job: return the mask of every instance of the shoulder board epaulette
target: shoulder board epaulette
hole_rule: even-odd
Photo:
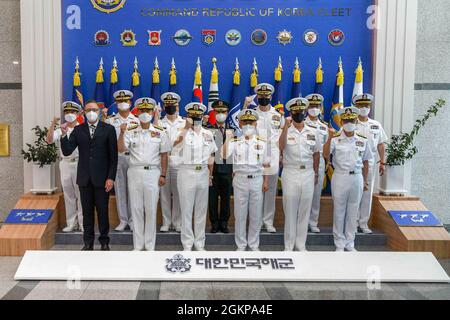
[[[266,141],[266,139],[262,137],[258,136],[257,137],[256,136],[257,140],[262,141]]]
[[[311,124],[307,124],[306,122],[306,126],[307,126],[311,128],[317,129],[317,127]]]
[[[319,123],[323,125],[328,127],[328,124],[323,121],[319,119]]]
[[[367,137],[358,133],[356,133],[356,135],[364,139],[367,139]]]
[[[164,131],[164,128],[160,126],[156,125],[153,125],[153,127],[161,131]]]

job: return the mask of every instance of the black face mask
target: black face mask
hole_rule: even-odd
[[[271,99],[269,98],[258,98],[258,103],[259,105],[264,107],[269,105],[271,101]]]
[[[202,116],[196,116],[193,115],[188,117],[191,118],[194,122],[197,121],[202,121]]]
[[[172,115],[176,113],[176,106],[172,105],[167,105],[169,106],[165,106],[165,111],[168,115]]]
[[[296,123],[300,123],[305,120],[306,113],[302,112],[299,113],[291,114],[293,121],[295,121]]]

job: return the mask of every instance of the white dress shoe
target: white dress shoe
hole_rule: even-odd
[[[266,225],[266,231],[270,233],[276,233],[276,229],[272,226],[270,226]]]
[[[354,248],[348,248],[350,249],[345,249],[345,251],[350,252],[356,252],[358,251]]]
[[[261,250],[258,248],[250,248],[251,251],[255,252],[259,252]]]
[[[360,228],[361,232],[364,234],[372,234],[372,230],[368,228]]]
[[[76,230],[77,228],[77,226],[69,226],[65,227],[62,231],[65,233],[72,232]]]
[[[175,229],[177,233],[181,233],[181,226],[177,226]]]
[[[124,231],[128,224],[125,222],[120,222],[120,223],[115,229],[115,231],[122,232]]]
[[[318,227],[310,226],[310,232],[315,233],[319,233],[321,232],[319,228]]]
[[[301,252],[308,252],[308,250],[306,249],[301,249],[297,251]]]
[[[183,251],[192,251],[192,249],[190,248],[184,248]]]
[[[84,228],[81,224],[79,227],[79,231],[82,232],[84,232]]]
[[[205,248],[197,248],[194,250],[199,251],[206,251]]]
[[[334,251],[339,252],[344,252],[344,249],[342,248],[336,248],[336,250]]]
[[[162,225],[160,228],[160,232],[168,232],[169,230],[169,226]]]
[[[246,248],[238,248],[235,250],[241,252],[246,251]]]

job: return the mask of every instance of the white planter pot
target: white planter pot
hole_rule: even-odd
[[[55,186],[55,168],[54,164],[50,165],[46,165],[41,168],[39,165],[35,164],[33,166],[33,187],[30,191],[35,194],[40,194],[44,193],[46,194],[50,194],[54,193],[57,189]]]
[[[384,175],[380,179],[380,193],[387,195],[405,195],[409,192],[404,188],[405,183],[404,174],[404,166],[386,166]]]

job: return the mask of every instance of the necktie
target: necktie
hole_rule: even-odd
[[[95,125],[90,125],[90,135],[91,139],[92,139],[95,133],[96,127]]]

